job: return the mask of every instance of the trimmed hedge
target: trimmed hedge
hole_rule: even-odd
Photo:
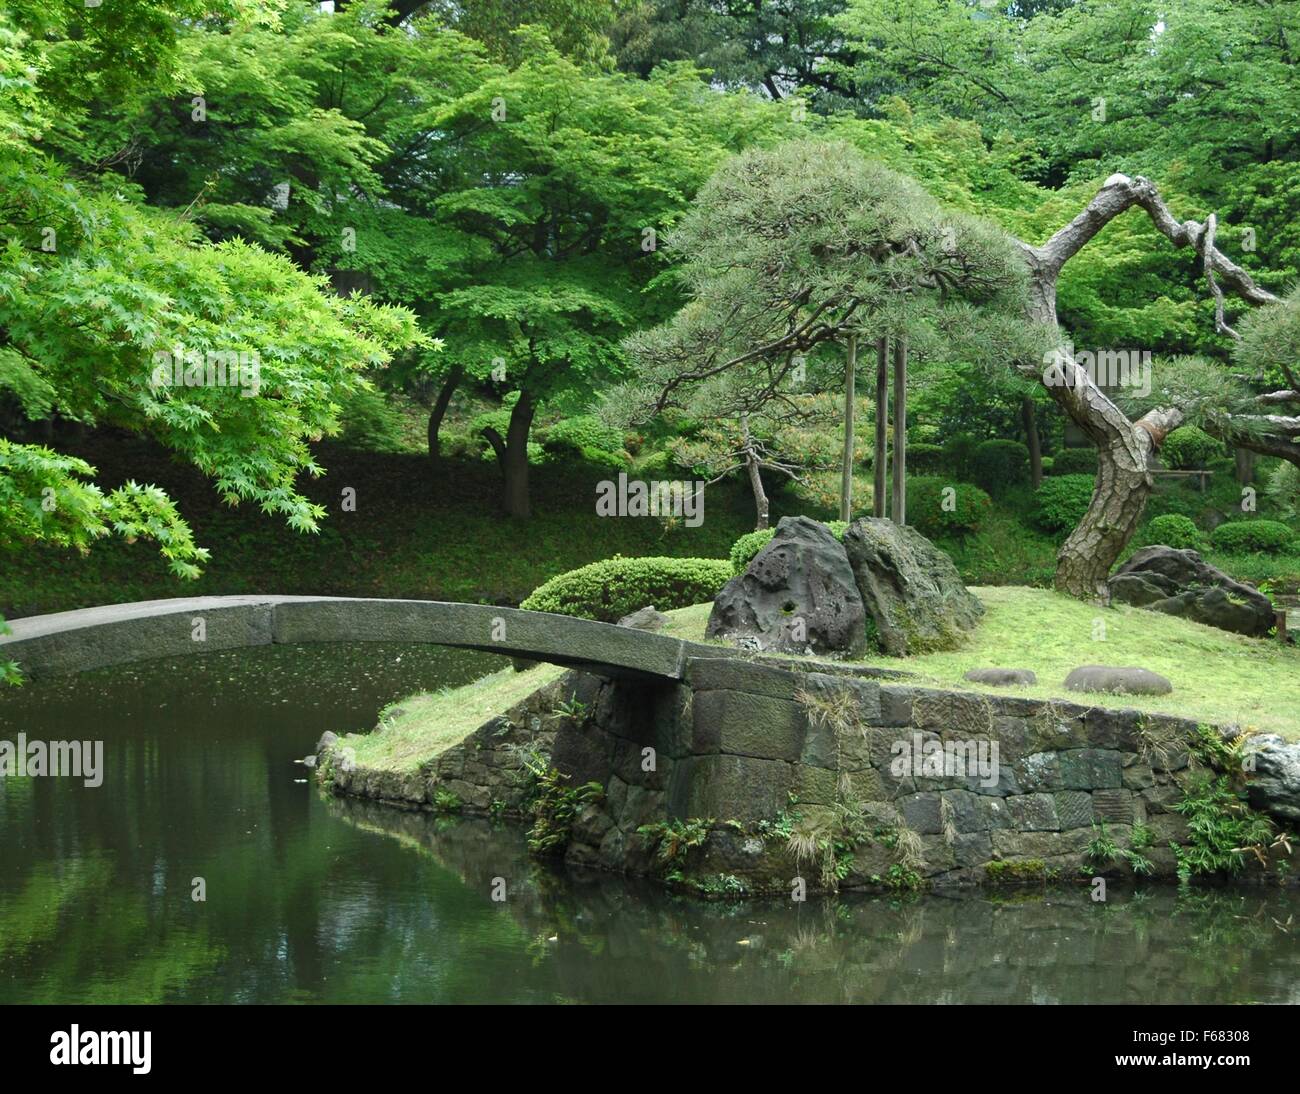
[[[1086,512],[1094,490],[1094,476],[1078,474],[1066,474],[1046,478],[1035,494],[1036,507],[1033,516],[1034,523],[1046,531],[1056,533],[1069,531],[1076,525]]]
[[[1028,482],[1030,457],[1027,447],[1021,442],[1003,439],[982,441],[974,450],[971,463],[971,480],[984,490],[994,494],[1000,493],[1010,487]]]
[[[977,532],[992,509],[992,501],[988,493],[974,485],[952,481],[941,476],[920,476],[907,479],[907,522],[928,537],[960,537]]]
[[[748,533],[738,538],[732,547],[729,556],[733,576],[743,573],[751,561],[771,540],[776,532],[775,527]],[[837,540],[841,540],[849,523],[837,520],[824,522]]]
[[[1203,550],[1205,546],[1205,537],[1189,517],[1179,514],[1167,514],[1158,516],[1151,520],[1146,529],[1145,542],[1149,545],[1162,545],[1178,549]]]
[[[1098,460],[1096,449],[1092,446],[1076,448],[1067,448],[1060,451],[1054,456],[1052,469],[1054,475],[1079,474],[1096,475]]]
[[[733,574],[727,560],[661,557],[624,558],[616,556],[556,576],[534,590],[521,604],[522,608],[573,616],[611,623],[647,605],[666,611],[712,600]]]
[[[920,442],[906,446],[906,461],[908,470],[914,470],[921,473],[938,472],[944,471],[949,461],[949,453],[941,446],[936,444]]]
[[[1210,538],[1216,549],[1231,553],[1250,553],[1259,552],[1273,554],[1285,552],[1295,539],[1295,532],[1287,525],[1274,520],[1259,519],[1224,523],[1215,528]]]
[[[1225,445],[1194,425],[1186,425],[1170,432],[1161,447],[1160,454],[1166,464],[1173,469],[1202,469],[1211,460],[1222,455]]]

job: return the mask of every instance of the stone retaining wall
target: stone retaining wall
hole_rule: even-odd
[[[662,874],[703,891],[785,891],[801,876],[810,889],[886,885],[923,879],[937,885],[1031,880],[1131,873],[1128,861],[1094,862],[1085,853],[1103,829],[1119,848],[1130,848],[1136,830],[1150,841],[1141,851],[1158,877],[1174,877],[1177,862],[1169,843],[1184,842],[1187,822],[1169,808],[1181,799],[1199,764],[1194,749],[1204,741],[1196,723],[1160,715],[1012,696],[922,688],[888,678],[804,671],[730,657],[690,659],[681,684],[637,684],[573,672],[493,720],[404,780],[351,767],[331,752],[324,766],[336,791],[426,808],[440,789],[455,794],[468,812],[522,811],[530,783],[526,759],[541,754],[576,784],[595,781],[605,789],[602,803],[587,807],[574,823],[566,854],[570,862],[639,874]],[[947,746],[996,753],[997,767],[984,775],[907,765],[900,752],[908,746],[924,755]],[[707,840],[669,862],[655,860],[656,831],[668,823],[710,821]],[[788,849],[790,831],[810,835],[822,848],[799,860]]]

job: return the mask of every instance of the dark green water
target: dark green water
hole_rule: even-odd
[[[0,695],[0,737],[104,740],[106,775],[101,788],[57,778],[0,779],[0,1002],[599,1002],[603,1001],[1104,1002],[1300,1002],[1300,898],[1265,890],[1118,892],[1096,906],[1083,890],[987,896],[700,904],[625,879],[546,868],[528,860],[517,829],[437,819],[323,798],[295,761],[324,730],[365,729],[383,704],[417,689],[460,683],[496,666],[489,657],[461,652],[368,646],[244,651],[87,674]],[[490,900],[493,878],[505,878],[507,901]],[[195,877],[206,879],[206,902],[190,899]]]

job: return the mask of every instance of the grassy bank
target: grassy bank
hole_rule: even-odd
[[[985,605],[987,612],[968,644],[955,651],[899,659],[879,657],[871,662],[916,673],[921,683],[983,691],[961,679],[967,670],[979,667],[1029,668],[1040,680],[1035,687],[996,690],[1034,697],[1057,698],[1109,707],[1128,707],[1280,734],[1300,740],[1300,650],[1271,640],[1248,638],[1165,615],[1126,606],[1100,609],[1047,590],[1019,587],[979,587],[972,590]],[[1066,692],[1061,684],[1072,669],[1085,664],[1144,667],[1165,676],[1173,685],[1173,694],[1162,697],[1110,696]],[[709,604],[682,610],[677,630],[682,638],[700,638],[709,614]]]

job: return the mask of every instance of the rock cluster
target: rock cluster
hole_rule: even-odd
[[[860,657],[867,648],[869,630],[883,652],[899,656],[956,646],[983,615],[983,606],[964,586],[951,560],[918,532],[883,519],[865,518],[850,525],[839,543],[824,524],[804,517],[783,518],[769,544],[754,557],[744,573],[731,580],[716,597],[706,633],[765,651]]]
[[[1271,600],[1253,587],[1236,581],[1202,560],[1197,552],[1156,545],[1138,551],[1108,579],[1111,600],[1161,612],[1240,634],[1261,637],[1267,635],[1276,622]]]

